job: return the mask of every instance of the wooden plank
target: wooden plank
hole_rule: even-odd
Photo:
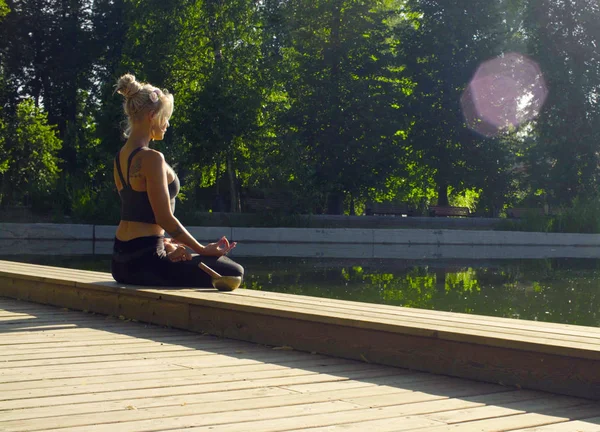
[[[111,340],[110,338],[104,339],[72,341],[67,340],[63,341],[37,342],[38,343],[25,342],[21,345],[16,344],[12,345],[3,345],[1,349],[6,355],[22,353],[25,354],[31,353],[58,352],[76,350],[101,348],[109,346],[117,350],[119,345],[138,346],[167,346],[187,344],[189,342],[193,342],[203,338],[211,338],[211,336],[205,336],[191,333],[190,335],[178,335],[158,337],[156,341],[144,338],[118,339]]]
[[[97,334],[87,333],[78,335],[72,339],[65,337],[69,334],[55,331],[49,332],[43,332],[42,336],[31,333],[29,335],[19,334],[14,334],[9,338],[3,338],[0,333],[0,346],[2,350],[7,349],[12,349],[19,346],[29,349],[40,346],[48,349],[52,349],[52,345],[65,344],[72,346],[92,346],[100,344],[107,344],[114,335],[114,343],[119,344],[136,343],[136,339],[141,342],[147,342],[151,338],[157,341],[180,340],[183,335],[175,333],[170,337],[168,332],[163,333],[161,328],[157,328],[156,333],[156,338],[151,337],[155,330],[143,329],[142,327],[141,331],[134,331],[129,335],[119,335],[118,333],[102,332]],[[18,336],[23,336],[20,346]],[[196,333],[196,337],[200,336]]]
[[[3,349],[0,358],[0,362],[12,362],[42,360],[46,360],[64,358],[77,358],[95,356],[99,357],[116,354],[150,354],[155,352],[190,351],[194,351],[199,353],[208,350],[213,353],[215,349],[225,349],[229,350],[233,348],[238,350],[251,349],[256,349],[255,345],[246,342],[236,341],[233,343],[228,343],[222,340],[215,339],[211,340],[196,340],[190,339],[184,344],[175,344],[161,343],[148,341],[144,343],[121,345],[115,345],[105,342],[101,345],[87,346],[84,354],[80,346],[64,347],[52,349],[13,351],[5,352]]]
[[[84,413],[78,415],[71,412],[68,417],[62,416],[44,419],[43,426],[35,416],[26,422],[22,421],[12,423],[8,421],[0,424],[3,431],[20,430],[24,429],[31,431],[59,427],[68,427],[121,422],[128,422],[158,418],[188,416],[203,413],[219,413],[232,411],[231,403],[224,403],[213,401],[212,403],[194,404],[189,403],[149,410],[139,407],[133,412],[121,409],[120,412],[112,412],[108,417],[104,412],[96,414]],[[235,402],[235,411],[275,407],[282,407],[312,403],[320,403],[335,400],[340,400],[351,393],[337,392],[326,392],[301,395],[293,394],[274,397],[264,397]],[[396,404],[403,403],[413,403],[415,398],[402,398],[403,395],[410,395],[415,392],[399,389],[390,389],[386,394],[391,398],[396,398]],[[381,397],[382,393],[377,386],[371,386],[366,392],[377,392]]]
[[[140,412],[143,418],[152,418],[164,415],[155,408],[167,408],[166,413],[175,415],[172,409],[181,406],[189,406],[193,413],[232,411],[231,402],[223,403],[218,400],[224,395],[230,395],[237,392],[231,391],[217,394],[196,394],[162,398],[150,398],[130,399],[120,402],[103,402],[78,404],[60,407],[60,420],[64,421],[65,417],[74,418],[78,414],[84,414],[85,424],[91,423],[97,416],[97,423],[112,421],[115,413],[111,413],[110,417],[106,416],[105,411],[124,411],[123,415],[131,419],[139,418],[128,416],[132,413],[125,407],[135,407],[136,414]],[[360,395],[366,397],[392,395],[400,404],[400,395],[415,395],[416,393],[408,389],[374,385],[365,382],[365,386],[361,387],[359,391],[353,388],[348,390],[334,390],[310,393],[304,395],[289,391],[284,395],[272,397],[268,394],[261,395],[257,394],[245,401],[240,400],[247,398],[245,391],[238,392],[238,399],[235,405],[235,409],[245,409],[334,400],[340,400]],[[440,399],[463,395],[468,391],[464,386],[452,387],[441,387],[444,395],[436,395],[435,384],[460,381],[455,379],[448,380],[443,377],[438,377],[435,382],[429,381],[420,387],[424,391],[428,389],[432,394],[420,393],[419,398]],[[17,420],[32,419],[42,417],[51,417],[57,415],[57,408],[39,408],[1,413],[6,420]],[[416,399],[401,397],[402,403],[414,403]],[[91,413],[101,413],[94,418],[86,417]],[[69,424],[78,424],[77,419],[73,422]],[[493,388],[486,391],[497,391]],[[475,392],[483,390],[475,388]]]
[[[129,362],[125,365],[111,363],[105,366],[92,369],[65,368],[61,369],[45,369],[32,372],[26,369],[1,369],[0,374],[0,384],[7,384],[18,383],[24,387],[37,384],[42,380],[50,387],[54,387],[54,382],[62,380],[85,380],[91,382],[97,377],[108,382],[123,380],[133,372],[144,377],[144,373],[154,373],[158,371],[194,371],[195,369],[162,361],[147,360],[146,362],[135,361]],[[308,357],[300,356],[293,356],[281,357],[273,359],[277,364],[253,361],[230,358],[228,362],[224,360],[217,364],[212,364],[202,369],[211,372],[242,369],[247,370],[261,370],[291,367],[302,364],[322,361],[326,362],[327,358],[320,356]],[[50,372],[52,378],[47,378]]]
[[[9,384],[31,382],[37,383],[48,379],[49,374],[51,380],[64,379],[85,379],[91,377],[101,377],[112,376],[116,378],[122,378],[131,374],[157,372],[168,373],[174,371],[185,371],[190,369],[185,367],[161,362],[153,362],[149,361],[143,362],[137,361],[132,362],[120,367],[113,366],[111,369],[104,368],[92,369],[71,369],[67,368],[62,370],[43,370],[37,373],[32,373],[19,369],[3,369],[0,373],[0,385]]]
[[[349,328],[362,329],[435,339],[476,344],[559,355],[574,356],[596,360],[600,360],[600,352],[599,345],[579,342],[574,342],[567,339],[561,340],[551,340],[547,338],[533,335],[529,336],[521,336],[484,330],[465,329],[459,326],[453,327],[442,324],[422,324],[411,320],[401,321],[391,318],[381,318],[374,320],[367,317],[349,317],[345,312],[335,311],[328,311],[320,316],[320,312],[310,308],[301,308],[291,305],[282,305],[275,308],[269,307],[266,301],[260,305],[242,298],[235,302],[226,300],[232,297],[223,297],[229,311],[266,315],[279,318],[293,320],[300,320],[322,324],[342,326]],[[190,314],[194,314],[193,309],[207,310],[207,307],[190,304]]]
[[[375,409],[363,408],[337,412],[326,415],[305,415],[294,417],[238,422],[232,416],[231,423],[218,427],[219,432],[238,432],[254,430],[265,432],[311,429],[316,429],[336,425],[345,425],[374,420],[382,421],[387,418],[394,418],[396,430],[400,424],[405,428],[422,428],[433,430],[435,426],[442,423],[422,417],[421,414],[443,410],[455,409],[457,407],[467,407],[476,404],[465,399],[447,399],[422,403],[409,403]],[[500,401],[516,397],[513,395],[490,395],[487,399]],[[196,432],[212,430],[209,427],[193,427],[187,430]]]
[[[165,374],[161,377],[155,376],[150,380],[137,380],[137,376],[117,382],[111,382],[91,383],[86,380],[84,384],[64,385],[57,387],[22,388],[18,385],[12,385],[0,395],[0,401],[48,397],[67,396],[90,393],[115,392],[126,390],[135,390],[159,387],[172,387],[223,383],[227,382],[232,383],[240,381],[294,377],[314,375],[323,375],[344,377],[350,373],[359,373],[381,369],[377,367],[357,364],[347,364],[334,366],[328,365],[321,367],[312,366],[311,370],[299,369],[268,368],[267,370],[253,372],[245,370],[240,372],[232,371],[207,375],[198,371],[186,371],[183,375],[175,373]]]
[[[361,314],[360,318],[356,316],[348,316],[347,312],[334,311],[325,311],[323,316],[317,314],[321,312],[312,308],[281,304],[274,308],[267,309],[269,302],[265,301],[258,303],[238,298],[236,303],[228,301],[229,297],[225,296],[223,301],[227,304],[228,309],[246,313],[251,305],[255,309],[255,313],[266,313],[270,310],[274,310],[273,316],[292,319],[300,319],[334,325],[340,325],[406,334],[417,336],[471,343],[478,343],[516,349],[533,350],[555,354],[573,355],[577,353],[584,356],[589,355],[592,359],[600,358],[597,342],[589,343],[573,342],[566,338],[562,340],[551,340],[545,337],[536,337],[534,331],[529,337],[513,335],[494,330],[494,331],[467,329],[460,325],[454,327],[446,324],[422,323],[417,322],[413,319],[407,320],[398,320],[391,317],[370,319]],[[189,307],[199,307],[194,304]]]
[[[127,327],[128,323],[137,324],[137,320],[124,320],[120,322],[113,317],[107,317],[104,322],[95,326],[68,328],[64,330],[59,329],[46,331],[34,330],[24,330],[17,332],[4,332],[0,333],[0,344],[19,338],[27,338],[27,340],[45,340],[38,335],[41,335],[46,338],[53,337],[59,337],[66,334],[71,335],[71,330],[75,331],[71,337],[74,339],[90,337],[90,340],[100,340],[108,335],[123,339],[127,338],[144,337],[143,335],[154,334],[158,337],[162,335],[172,335],[177,334],[171,332],[172,329],[156,325],[143,323],[139,326],[131,326]],[[190,332],[180,332],[179,335],[188,334],[199,334]],[[123,336],[118,333],[125,333]]]
[[[585,333],[580,331],[579,334],[582,337],[589,337],[589,333]],[[534,322],[528,322],[529,325],[537,326],[540,325]],[[371,309],[379,310],[379,307],[371,307]],[[505,320],[509,322],[515,320]],[[571,326],[571,328],[576,328],[576,326]],[[395,308],[398,310],[403,309],[401,308]],[[600,333],[600,329],[598,333],[599,335]],[[364,310],[361,312],[365,312]],[[323,303],[322,300],[321,303]],[[357,304],[359,303],[354,303]],[[389,313],[389,308],[388,311]]]
[[[495,432],[514,431],[515,429],[530,428],[537,426],[551,425],[563,423],[571,420],[575,420],[600,414],[600,405],[596,403],[552,410],[546,413],[539,413],[537,412],[507,416],[500,419],[496,418],[443,426],[429,429],[427,431],[436,432],[456,431],[467,432]]]
[[[322,308],[336,308],[343,311],[351,316],[362,315],[366,313],[388,318],[397,318],[401,321],[418,318],[424,322],[435,323],[441,321],[452,326],[461,326],[467,324],[479,329],[493,327],[494,332],[500,331],[509,332],[516,330],[536,332],[543,332],[546,339],[555,335],[584,337],[589,343],[594,343],[600,340],[600,329],[591,327],[588,333],[588,327],[563,324],[545,323],[536,321],[518,320],[503,318],[472,315],[438,311],[431,311],[423,309],[415,309],[392,306],[369,304],[347,301],[333,300],[304,296],[291,296],[286,294],[248,290],[239,290],[228,294],[230,296],[256,298],[264,302],[280,305],[284,303],[289,303],[302,307],[318,310]]]
[[[550,424],[547,415],[567,413],[574,418],[593,417],[599,414],[600,405],[578,399],[553,396],[539,392],[510,390],[501,386],[473,382],[317,355],[244,343],[245,349],[235,350],[237,342],[201,337],[157,350],[159,344],[137,346],[124,343],[114,346],[94,345],[77,356],[76,347],[64,347],[58,342],[56,354],[47,348],[33,351],[33,359],[14,351],[8,357],[11,363],[29,365],[25,367],[0,369],[0,374],[7,372],[20,380],[0,385],[0,431],[104,431],[135,432],[170,429],[235,431],[258,430],[262,432],[312,428],[316,430],[375,430],[382,432],[402,429],[439,430],[446,427],[467,426],[489,420],[501,421],[529,415],[510,425],[551,424],[561,420],[552,419]],[[81,338],[93,338],[94,333],[104,333],[100,327],[82,335],[74,329],[61,331],[66,343],[81,343]],[[32,364],[55,359],[66,363],[40,368]],[[129,330],[142,324],[123,322],[120,330],[129,335]],[[199,354],[174,358],[163,355],[192,352],[197,345]],[[327,330],[324,334],[331,344],[337,337]],[[119,356],[135,358],[140,355],[147,357],[131,361],[119,360]],[[71,363],[66,360],[85,358],[89,358],[87,363]],[[210,350],[233,351],[231,355],[213,354]],[[31,374],[37,380],[23,381],[21,374]],[[96,360],[116,357],[108,363]],[[124,364],[131,366],[130,371],[119,368]],[[111,369],[122,375],[109,376]],[[169,367],[176,367],[172,373],[165,373]],[[290,331],[284,327],[277,330],[284,333]],[[40,337],[31,332],[30,339]],[[350,337],[345,343],[354,343]],[[97,365],[107,366],[103,371]]]
[[[268,300],[276,300],[301,304],[317,307],[329,304],[333,305],[341,310],[359,313],[376,311],[387,316],[400,316],[408,318],[416,317],[438,321],[465,324],[478,324],[490,327],[499,327],[509,329],[533,329],[538,332],[551,333],[560,335],[579,336],[596,339],[600,339],[600,328],[575,326],[575,325],[554,323],[538,321],[524,320],[450,312],[411,308],[378,304],[367,304],[359,302],[346,300],[332,300],[320,297],[302,296],[291,295],[283,293],[261,291],[249,289],[235,290],[231,295],[251,297]]]
[[[543,396],[530,400],[513,403],[504,403],[500,406],[487,406],[468,409],[455,410],[448,412],[427,415],[427,417],[437,421],[449,424],[468,422],[487,419],[497,418],[530,412],[547,412],[551,410],[585,404],[585,400],[574,398],[551,396]]]
[[[170,311],[164,311],[165,307],[167,310],[170,304],[146,305],[147,300],[143,299],[138,302],[133,300],[131,304],[137,304],[135,306],[146,312],[140,313],[132,311],[123,311],[124,314],[132,314],[135,316],[140,316],[142,320],[152,321],[152,318],[143,316],[145,314],[156,315],[158,310],[167,314],[171,313],[178,317],[177,309]],[[45,320],[33,321],[30,319],[23,321],[13,321],[6,324],[4,326],[0,324],[0,334],[12,331],[12,326],[27,324],[35,324],[35,327],[42,327],[42,323],[56,323],[56,325],[68,325],[71,321],[67,318],[57,320]],[[558,343],[562,343],[558,335],[551,338],[545,339],[554,346]],[[184,317],[182,322],[172,324],[177,327],[189,327],[186,321],[188,319]],[[568,338],[570,341],[593,340],[590,338],[581,338],[572,336]],[[515,330],[512,334],[520,333],[529,335],[530,339],[536,332],[531,331],[527,332],[523,332]],[[103,325],[100,319],[97,321],[90,321],[90,325]],[[188,316],[187,304],[181,312],[182,315]],[[14,331],[23,331],[33,326],[21,327]],[[463,329],[469,329],[474,327],[463,324]],[[419,320],[413,318],[412,323],[419,323]],[[584,346],[588,346],[588,344],[579,344],[579,347]],[[595,342],[592,346],[596,345],[600,348],[600,341],[597,345]],[[80,319],[73,322],[82,322]],[[447,330],[452,330],[452,327],[448,327]],[[501,337],[503,333],[499,333],[498,336]],[[53,326],[46,326],[47,329]]]
[[[90,356],[94,356],[92,361],[96,363],[118,361],[122,359],[133,359],[141,357],[146,358],[175,358],[192,356],[213,355],[215,351],[219,353],[231,353],[236,354],[246,351],[251,352],[257,350],[256,346],[245,348],[241,346],[220,347],[217,343],[212,346],[203,344],[199,344],[195,347],[191,346],[187,347],[174,346],[170,347],[157,347],[153,350],[148,348],[120,350],[116,350],[108,348],[103,352],[97,352],[89,351],[88,355],[81,352],[43,354],[39,355],[20,355],[4,356],[0,357],[0,364],[4,367],[12,368],[25,367],[31,367],[62,364],[72,364],[87,363],[91,361]]]
[[[284,429],[288,432],[334,432],[338,431],[351,432],[363,432],[367,431],[384,432],[397,432],[400,423],[407,430],[412,430],[437,426],[434,424],[424,422],[422,416],[406,416],[402,417],[395,417],[372,420],[362,421],[358,419],[349,423],[346,423],[324,426],[311,427],[310,429],[303,428],[299,429]]]
[[[452,375],[596,398],[600,398],[600,371],[592,365],[600,359],[600,346],[592,331],[587,335],[558,333],[573,330],[563,327],[541,332],[496,324],[490,326],[473,322],[438,322],[426,315],[417,316],[388,314],[376,307],[374,312],[352,311],[335,308],[336,302],[328,301],[318,308],[305,303],[283,302],[281,297],[262,299],[235,293],[229,295],[212,291],[195,292],[188,290],[181,292],[150,289],[121,289],[116,284],[76,282],[75,287],[48,284],[40,275],[38,281],[20,280],[12,289],[32,300],[58,304],[80,309],[99,304],[100,312],[119,315],[123,309],[133,318],[140,314],[144,320],[177,326],[230,338],[274,345],[289,345],[291,340],[295,349],[320,352],[348,358]],[[104,300],[97,302],[96,295],[102,295]]]
[[[242,373],[263,372],[273,373],[280,370],[284,375],[299,370],[312,372],[317,371],[325,371],[332,372],[338,370],[335,366],[351,368],[371,368],[375,367],[342,359],[330,358],[308,358],[304,360],[297,360],[292,362],[265,363],[260,364],[211,367],[203,368],[201,373],[196,369],[178,367],[168,373],[169,379],[176,379],[194,377],[201,375],[211,375],[228,374],[229,376]],[[16,389],[20,391],[32,389],[50,389],[54,387],[61,387],[61,391],[70,386],[75,386],[101,384],[122,383],[134,380],[134,384],[140,381],[151,381],[163,379],[166,375],[160,368],[149,372],[140,371],[133,376],[126,374],[117,374],[107,373],[103,375],[72,377],[54,377],[48,378],[48,375],[41,375],[40,379],[14,382],[0,383],[0,393]],[[54,390],[48,390],[55,394]]]
[[[188,368],[200,368],[209,366],[230,367],[251,364],[261,364],[265,362],[291,362],[306,359],[306,354],[287,353],[278,355],[270,353],[256,353],[251,356],[238,356],[214,354],[197,358],[192,362],[188,360],[185,363],[192,363],[187,366],[181,359],[162,359],[126,360],[118,362],[66,365],[42,368],[10,368],[0,369],[0,382],[11,382],[3,377],[18,375],[21,380],[39,379],[46,373],[50,373],[55,377],[76,377],[98,375],[105,375],[109,373],[119,374],[128,368],[140,367],[141,372],[143,367]]]
[[[218,392],[251,388],[276,386],[281,387],[298,384],[327,382],[344,381],[355,379],[364,379],[378,377],[393,377],[393,372],[378,370],[367,370],[369,371],[349,372],[342,375],[332,375],[324,374],[250,380],[192,385],[183,385],[175,387],[164,387],[136,390],[126,390],[115,392],[105,392],[94,394],[58,396],[39,399],[22,399],[3,401],[0,410],[22,409],[43,406],[59,406],[73,403],[94,402],[104,400],[119,400],[144,396],[148,397],[162,395],[182,394],[200,392]]]
[[[279,395],[275,398],[268,398],[269,394],[259,395],[242,403],[236,401],[235,408],[253,408],[335,400],[346,400],[358,405],[361,404],[351,399],[359,396],[363,399],[389,396],[393,394],[394,405],[401,403],[414,403],[418,401],[445,399],[452,397],[484,394],[498,392],[504,390],[498,386],[483,385],[445,377],[437,377],[435,380],[401,386],[378,385],[364,380],[358,391],[355,387],[346,390],[338,389],[301,394],[294,391],[277,388],[290,396]],[[191,406],[196,414],[200,410],[204,412],[212,412],[231,411],[231,403],[222,403],[218,400],[225,392],[217,395],[200,393],[196,394],[171,397],[131,399],[120,402],[108,402],[86,403],[60,407],[60,417],[63,421],[65,415],[72,416],[80,414],[100,413],[98,423],[113,419],[113,414],[108,418],[103,412],[125,410],[125,407],[133,406],[139,411],[151,409],[146,415],[148,419],[161,414],[155,408],[168,408],[170,415],[172,407],[185,406]],[[3,413],[2,418],[8,420],[19,420],[56,416],[58,411],[54,406],[50,408],[36,408]],[[246,391],[238,391],[240,400],[246,398]],[[203,369],[202,373],[210,373],[210,369]],[[231,391],[226,394],[232,394],[237,392]],[[192,406],[199,403],[203,406]],[[417,388],[421,391],[412,391]]]
[[[104,356],[95,357],[91,360],[85,356],[62,358],[44,359],[38,360],[4,361],[0,357],[0,369],[7,368],[31,368],[48,367],[64,365],[74,366],[75,365],[91,365],[100,366],[105,363],[135,360],[140,360],[148,358],[156,359],[172,359],[184,362],[191,358],[192,361],[197,358],[210,357],[215,357],[215,353],[226,355],[232,355],[246,353],[250,356],[252,352],[262,353],[262,347],[244,348],[231,346],[229,347],[216,347],[209,351],[195,349],[197,350],[159,352],[149,355],[144,353],[118,354],[108,354]]]
[[[435,335],[452,340],[458,340],[473,341],[473,336],[488,337],[499,340],[493,344],[499,346],[510,346],[517,349],[515,342],[522,343],[527,342],[546,345],[552,348],[552,352],[558,353],[556,347],[574,347],[578,349],[600,350],[600,338],[585,335],[583,330],[579,330],[578,335],[568,335],[563,332],[556,332],[538,331],[534,328],[528,330],[523,324],[519,330],[518,325],[510,326],[495,326],[491,329],[483,323],[471,323],[465,322],[443,321],[445,324],[430,319],[417,316],[384,315],[374,310],[369,312],[361,311],[359,315],[347,309],[342,312],[338,307],[321,305],[317,311],[326,314],[330,317],[341,317],[346,316],[347,319],[356,319],[360,316],[360,320],[381,324],[392,324],[398,327],[414,327],[438,333],[423,334],[424,336]],[[261,307],[270,306],[283,310],[291,310],[289,302],[266,299],[261,301]],[[293,307],[298,312],[302,311],[307,314],[315,313],[315,305],[302,305],[298,304]]]
[[[374,395],[376,396],[365,395],[360,391],[352,397],[345,400],[364,407],[373,408],[377,408],[408,403],[426,402],[460,397],[465,398],[470,397],[472,402],[481,402],[480,398],[485,398],[492,394],[503,394],[500,398],[513,397],[519,397],[519,400],[525,400],[534,399],[541,396],[536,392],[511,390],[504,387],[490,384],[473,382],[437,376],[435,380],[425,382],[409,383],[402,386],[411,393],[404,394],[400,397],[391,398],[386,395]],[[381,384],[381,387],[387,388],[387,384]]]
[[[388,332],[317,323],[305,320],[281,319],[277,317],[219,309],[198,308],[195,304],[190,308],[192,327],[223,337],[282,346],[292,340],[294,348],[400,367],[469,378],[477,380],[499,383],[600,399],[600,369],[596,367],[597,361],[564,356],[542,355],[537,353],[490,346],[476,346],[444,340],[434,340]]]
[[[38,407],[21,410],[0,411],[1,417],[0,426],[4,426],[3,422],[32,420],[31,423],[36,424],[38,429],[45,430],[45,421],[49,418],[55,417],[61,419],[82,415],[86,416],[97,414],[101,417],[100,423],[110,421],[112,415],[119,412],[124,413],[130,418],[136,419],[135,412],[152,412],[160,408],[170,409],[189,406],[198,410],[205,406],[218,412],[225,410],[231,410],[232,406],[246,400],[255,401],[271,401],[271,406],[278,406],[272,402],[291,394],[291,392],[275,387],[268,388],[256,388],[215,393],[191,393],[152,397],[129,398],[124,400],[110,401],[86,402],[60,406],[60,409],[54,406],[48,407]],[[85,424],[90,424],[86,420]]]
[[[303,417],[307,415],[314,414],[327,416],[328,414],[351,410],[355,407],[350,404],[342,401],[333,401],[329,402],[313,403],[279,407],[244,410],[237,410],[229,413],[225,412],[153,419],[134,422],[125,422],[114,424],[89,425],[70,428],[70,432],[114,432],[116,426],[120,432],[158,431],[168,429],[182,429],[200,425],[207,425],[210,429],[215,430],[214,426],[229,423],[233,420],[240,421],[261,418],[288,418],[299,415]],[[57,429],[46,429],[47,432],[61,431],[65,429],[59,428]]]
[[[531,428],[514,430],[514,432],[596,432],[600,431],[600,417],[594,417],[594,418],[556,423],[544,426]]]

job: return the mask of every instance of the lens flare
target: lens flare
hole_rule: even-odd
[[[487,61],[481,64],[461,96],[461,105],[466,124],[475,131],[487,137],[496,136],[510,128],[515,128],[535,118],[539,113],[548,95],[548,90],[542,73],[536,62],[519,53],[510,53]]]

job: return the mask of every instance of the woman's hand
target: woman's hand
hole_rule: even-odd
[[[224,235],[218,242],[212,243],[207,244],[202,251],[202,255],[211,256],[221,256],[225,255],[231,251],[232,249],[236,247],[237,243],[236,242],[230,243]]]
[[[166,253],[169,254],[175,251],[176,250],[178,245],[171,240],[173,239],[168,238],[164,238],[163,241]]]
[[[176,262],[187,261],[192,259],[192,254],[188,251],[186,247],[182,245],[178,245],[175,249],[170,252],[167,251],[167,256],[172,262]]]

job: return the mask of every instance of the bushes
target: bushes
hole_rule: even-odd
[[[582,200],[576,199],[572,207],[564,210],[552,218],[552,232],[590,233],[600,233],[600,199]]]
[[[71,215],[73,222],[78,223],[100,224],[115,225],[119,223],[120,217],[120,204],[119,197],[117,192],[112,184],[107,184],[95,191],[88,189],[78,189],[73,192],[72,207]]]
[[[497,230],[514,231],[544,232],[565,233],[600,233],[600,198],[584,199],[578,198],[574,200],[572,207],[560,209],[551,215],[542,215],[534,213],[527,214],[522,218],[518,220],[506,220],[498,225]]]

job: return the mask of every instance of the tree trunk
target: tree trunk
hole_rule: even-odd
[[[445,295],[446,291],[446,284],[447,274],[445,269],[438,269],[435,271],[436,281],[436,287],[439,294]]]
[[[340,40],[342,0],[335,0],[332,6],[331,36],[328,50],[325,54],[325,61],[330,63],[330,80],[331,86],[329,96],[329,104],[332,108],[328,130],[326,134],[326,144],[320,146],[325,163],[324,176],[330,184],[337,183],[333,188],[332,194],[338,193],[335,190],[338,186],[341,168],[339,164],[343,163],[341,136],[341,103],[340,88],[341,84],[340,71],[340,52],[341,38]]]
[[[225,207],[223,198],[221,196],[220,186],[220,182],[221,168],[220,159],[217,159],[216,164],[216,176],[215,189],[212,204],[212,208],[213,212],[221,212],[225,210],[224,207]]]
[[[442,206],[448,206],[449,204],[448,191],[448,186],[446,182],[442,181],[438,183],[438,200],[437,205]]]
[[[344,212],[344,196],[343,192],[330,192],[327,197],[327,214],[334,215],[342,215]]]
[[[237,177],[233,165],[233,161],[231,155],[227,155],[227,169],[230,186],[230,212],[237,213],[241,212],[241,209],[237,184]]]

